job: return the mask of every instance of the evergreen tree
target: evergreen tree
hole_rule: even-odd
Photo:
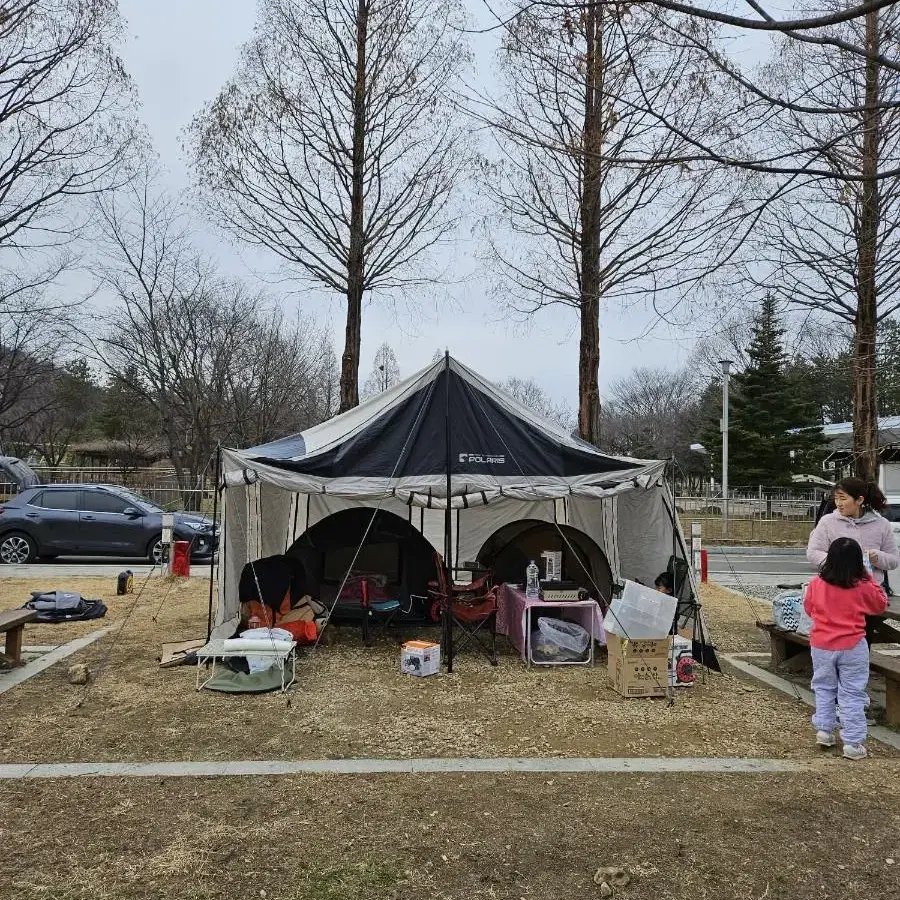
[[[788,485],[794,473],[817,474],[827,449],[820,427],[821,410],[799,383],[795,373],[789,369],[784,349],[784,333],[775,298],[766,296],[753,322],[752,338],[748,351],[749,363],[745,370],[732,377],[729,425],[729,481],[735,485]],[[721,436],[718,419],[722,410],[720,403],[716,408],[716,421],[709,421],[701,439],[712,457],[713,469],[721,478]]]

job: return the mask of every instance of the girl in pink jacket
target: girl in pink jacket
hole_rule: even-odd
[[[818,569],[825,562],[830,545],[838,538],[845,537],[854,539],[863,550],[863,554],[870,564],[873,578],[879,585],[883,585],[886,571],[893,570],[900,566],[900,556],[890,523],[878,513],[886,506],[886,499],[877,485],[855,478],[846,478],[837,483],[834,494],[836,511],[822,517],[809,538],[807,554],[808,561]]]

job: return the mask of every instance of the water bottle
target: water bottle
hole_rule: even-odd
[[[527,600],[536,600],[540,599],[540,582],[539,580],[540,570],[533,559],[529,564],[526,570],[526,586],[525,595]]]

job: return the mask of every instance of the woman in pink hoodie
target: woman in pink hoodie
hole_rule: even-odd
[[[857,478],[847,478],[838,482],[834,491],[835,511],[822,517],[809,538],[807,556],[810,563],[819,569],[825,561],[830,546],[836,538],[850,537],[862,547],[864,557],[871,566],[873,579],[883,586],[886,572],[900,567],[900,556],[890,523],[879,512],[886,506],[886,499],[877,485]]]

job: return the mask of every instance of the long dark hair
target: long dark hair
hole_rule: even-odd
[[[887,503],[886,497],[876,484],[859,478],[849,477],[839,481],[835,487],[835,491],[841,490],[853,499],[863,497],[865,507],[880,512],[884,509]]]
[[[826,558],[820,569],[820,577],[827,583],[842,588],[851,588],[866,578],[868,574],[864,566],[862,548],[856,540],[848,537],[841,537],[834,540],[829,547]]]

